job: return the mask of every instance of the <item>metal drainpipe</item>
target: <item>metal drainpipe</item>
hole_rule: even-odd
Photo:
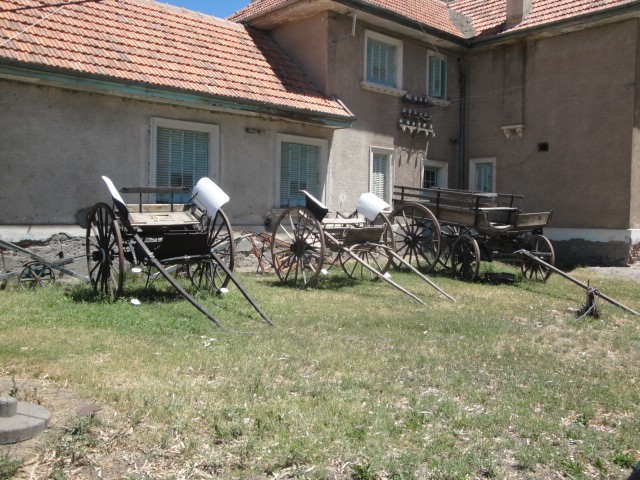
[[[465,189],[465,182],[467,147],[467,142],[466,138],[467,130],[466,119],[467,114],[466,110],[467,96],[467,78],[464,66],[464,61],[460,60],[460,95],[459,118],[459,129],[460,127],[458,146],[459,147],[458,154],[459,169],[458,180],[458,188]]]

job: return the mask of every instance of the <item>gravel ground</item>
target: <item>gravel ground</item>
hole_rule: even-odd
[[[640,283],[640,262],[637,262],[627,267],[589,267],[591,270],[600,275],[607,276],[616,276],[627,279],[635,281]]]

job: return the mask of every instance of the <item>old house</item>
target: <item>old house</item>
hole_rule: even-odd
[[[5,0],[0,3],[0,153],[0,235],[24,238],[42,227],[47,232],[71,229],[80,210],[106,195],[99,176],[107,173],[118,184],[163,184],[173,179],[187,184],[205,171],[233,198],[228,210],[234,225],[262,225],[284,207],[299,201],[296,191],[301,185],[314,191],[332,209],[351,210],[359,194],[369,190],[390,201],[394,184],[438,186],[525,194],[525,210],[555,210],[551,227],[544,232],[553,240],[559,256],[581,262],[626,264],[640,238],[640,181],[637,121],[640,0],[451,0],[257,0],[226,21],[146,0],[101,0],[44,5],[34,0]]]
[[[275,0],[257,0],[232,18],[267,32],[301,63],[324,93],[341,98],[359,119],[351,129],[336,131],[333,146],[349,165],[359,164],[358,175],[342,176],[340,170],[333,170],[334,204],[344,192],[369,188],[389,199],[392,184],[435,186],[525,194],[526,211],[554,210],[553,221],[545,233],[553,240],[560,259],[589,263],[626,264],[640,240],[640,183],[637,112],[640,92],[638,79],[640,2],[625,0],[556,0],[426,0],[411,2],[392,0],[314,2]]]

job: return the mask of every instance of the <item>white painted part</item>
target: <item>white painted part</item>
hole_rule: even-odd
[[[364,193],[359,197],[356,208],[359,213],[365,216],[368,220],[373,221],[382,212],[386,209],[390,208],[389,204],[374,194],[369,192],[368,193]]]
[[[383,275],[383,277],[389,279],[391,278],[391,274],[390,274],[387,272],[386,271]]]
[[[226,288],[222,287],[221,289],[220,287],[220,293],[223,294],[223,295],[228,293],[230,291]]]
[[[328,275],[329,271],[328,273],[328,270],[327,270],[323,268],[324,269],[320,269],[322,270],[320,271],[322,275]]]
[[[105,182],[108,188],[113,199],[119,202],[124,205],[126,205],[124,201],[113,183],[108,177],[104,176],[102,176],[103,181]]]
[[[130,303],[135,306],[137,306],[141,305],[141,302],[137,299],[133,298],[135,299],[131,299]]]
[[[140,274],[142,271],[142,269],[138,267],[135,267],[131,268],[132,273],[136,274]]]
[[[202,177],[197,183],[193,190],[193,195],[195,204],[206,212],[209,217],[213,217],[220,208],[230,200],[230,197],[210,179],[206,177]]]

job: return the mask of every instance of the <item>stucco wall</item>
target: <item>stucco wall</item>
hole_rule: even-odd
[[[173,106],[96,94],[75,92],[61,89],[0,80],[0,154],[2,173],[0,177],[0,224],[73,224],[78,211],[100,201],[111,201],[100,175],[108,175],[117,186],[150,184],[150,126],[152,117],[216,124],[220,129],[220,185],[232,198],[225,210],[233,225],[262,224],[266,215],[276,206],[277,134],[282,133],[331,140],[332,130],[258,118]],[[257,129],[260,133],[247,133],[247,129]]]
[[[635,89],[633,135],[633,144],[631,168],[631,204],[630,227],[636,229],[640,228],[640,82],[635,81]],[[635,49],[635,63],[636,67],[635,76],[636,79],[640,78],[640,47],[637,42],[640,38],[640,22],[636,22],[634,35],[636,40]]]
[[[496,48],[470,57],[469,126],[469,157],[497,157],[497,191],[524,194],[526,210],[554,210],[552,226],[568,228],[598,228],[625,229],[630,227],[632,139],[635,97],[637,27],[634,20],[625,23],[578,31],[557,36],[532,40],[521,46]],[[525,126],[523,136],[514,135],[505,139],[500,126],[521,123]],[[548,143],[548,151],[539,151],[538,144]],[[517,81],[521,71],[522,81]]]

